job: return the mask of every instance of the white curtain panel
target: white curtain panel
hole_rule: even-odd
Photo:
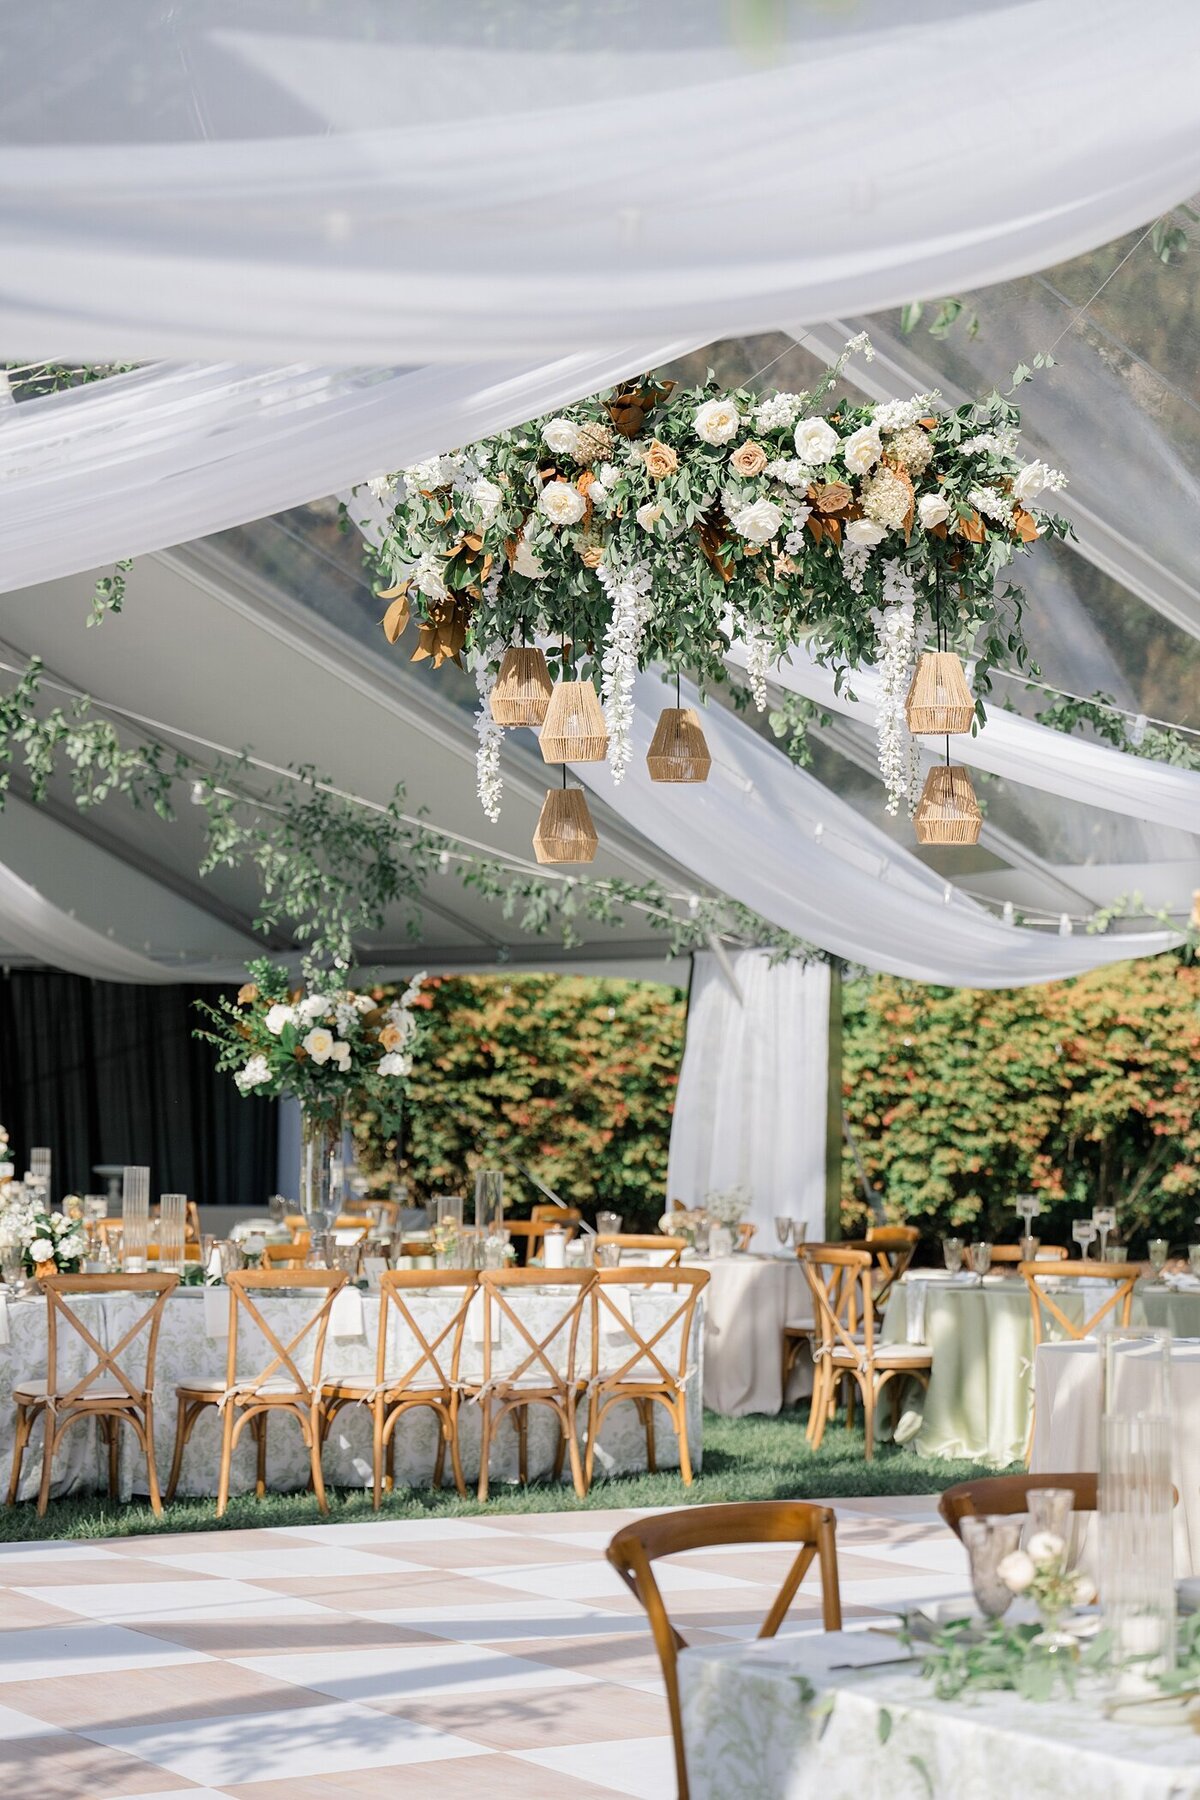
[[[1080,804],[1100,807],[1144,821],[1192,832],[1200,831],[1200,773],[1139,757],[1038,724],[991,703],[986,726],[974,734],[957,735],[950,741],[953,760]],[[879,674],[869,666],[854,670],[838,694],[832,669],[818,663],[809,647],[801,645],[771,671],[772,683],[874,728],[880,689]],[[726,660],[738,670],[746,667],[746,647],[735,641]],[[922,740],[933,755],[944,740]]]
[[[186,8],[114,0],[77,10],[64,34],[59,8],[31,9],[9,51],[22,76],[0,100],[4,163],[0,216],[5,251],[0,333],[9,355],[98,359],[198,356],[352,364],[537,356],[638,337],[708,340],[974,288],[1058,263],[1143,223],[1200,188],[1195,72],[1200,59],[1200,7],[1180,0],[976,0],[971,6],[867,0],[850,7],[703,6],[687,0],[569,10],[365,3],[281,13],[269,0]]]
[[[709,1193],[744,1184],[753,1194],[748,1218],[758,1226],[755,1250],[776,1248],[773,1218],[781,1214],[805,1220],[810,1240],[824,1237],[826,1126],[830,976],[827,964],[772,963],[766,951],[745,951],[723,960],[708,952],[695,956],[683,1059],[672,1124],[668,1176],[669,1197],[695,1207]]]
[[[628,343],[547,361],[406,369],[248,368],[227,364],[158,365],[5,409],[0,415],[0,592],[15,589],[174,545],[299,505],[545,412],[688,349],[682,342]]]
[[[667,786],[650,782],[644,759],[659,711],[674,702],[672,684],[645,673],[636,680],[632,765],[622,784],[614,784],[608,764],[580,764],[575,771],[618,815],[701,881],[743,903],[777,926],[865,967],[938,984],[983,988],[1030,985],[1174,947],[1181,939],[1172,932],[1059,936],[1003,923],[901,847],[734,715],[714,704],[701,714],[714,764],[706,784]],[[698,703],[695,690],[685,686],[689,705]]]

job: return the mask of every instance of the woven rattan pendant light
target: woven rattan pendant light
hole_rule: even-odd
[[[951,651],[924,652],[919,658],[906,699],[905,714],[909,731],[915,735],[953,735],[969,732],[975,713],[974,703],[960,658]]]
[[[980,837],[982,817],[967,768],[947,762],[935,766],[930,770],[914,815],[915,832],[919,843],[934,845],[975,845]]]
[[[490,699],[491,714],[496,724],[506,727],[540,727],[544,722],[552,690],[552,685],[545,656],[542,649],[512,646],[506,650]]]
[[[534,851],[538,864],[575,864],[593,862],[598,846],[598,838],[582,788],[564,786],[547,791],[533,839]]]
[[[711,769],[711,756],[695,709],[678,706],[662,710],[646,758],[647,767],[652,781],[674,783],[700,783],[707,780]]]
[[[544,761],[548,763],[572,763],[604,761],[607,755],[608,739],[602,708],[595,689],[591,681],[559,681],[553,687],[539,739]]]

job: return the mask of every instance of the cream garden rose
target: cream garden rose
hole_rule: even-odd
[[[663,479],[677,472],[679,467],[678,456],[672,448],[654,439],[647,448],[644,465],[647,474],[654,480]]]
[[[851,521],[847,524],[845,532],[846,544],[860,548],[872,548],[881,542],[885,534],[885,528],[872,520],[866,518]]]
[[[997,1574],[1011,1593],[1019,1594],[1025,1591],[1035,1579],[1036,1568],[1032,1559],[1025,1551],[1015,1550],[1001,1559],[997,1566]]]
[[[824,418],[818,416],[799,421],[795,428],[794,439],[797,455],[803,463],[816,466],[827,464],[836,453],[840,442],[837,432]]]
[[[585,498],[575,487],[561,480],[552,480],[543,488],[539,501],[540,511],[557,526],[568,526],[578,523],[587,508]]]
[[[635,516],[639,526],[648,531],[652,530],[663,515],[663,507],[658,504],[646,503],[637,509]]]
[[[949,504],[940,493],[929,493],[920,498],[917,508],[917,516],[923,529],[928,530],[947,521],[950,514]]]
[[[277,1002],[268,1009],[264,1021],[266,1028],[272,1035],[279,1036],[282,1032],[285,1026],[296,1022],[296,1011],[293,1006]]]
[[[740,416],[735,405],[728,399],[714,399],[700,406],[694,414],[694,429],[704,442],[716,446],[724,445],[737,435],[741,424]]]
[[[1013,497],[1022,504],[1027,504],[1036,498],[1046,487],[1050,472],[1047,465],[1039,460],[1030,463],[1023,467],[1013,481]]]
[[[541,579],[545,574],[545,568],[533,551],[523,533],[517,543],[512,565],[515,573],[530,579]]]
[[[864,426],[849,436],[842,445],[842,458],[847,469],[858,474],[865,474],[877,463],[882,452],[881,440],[877,429],[872,426]]]
[[[756,545],[765,545],[777,536],[782,525],[784,516],[782,508],[773,502],[765,499],[760,499],[745,507],[740,508],[732,515],[731,522],[739,534]]]
[[[579,435],[577,426],[569,419],[560,416],[549,421],[543,429],[543,440],[548,448],[556,455],[562,455],[577,458],[579,445]]]
[[[323,1027],[315,1027],[302,1039],[302,1047],[315,1064],[324,1065],[333,1055],[335,1040],[332,1032]]]

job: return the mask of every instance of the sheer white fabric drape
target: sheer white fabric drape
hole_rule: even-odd
[[[548,354],[638,336],[708,340],[968,289],[1058,263],[1142,223],[1200,188],[1194,76],[1200,56],[1200,10],[1189,0],[1053,0],[978,0],[970,7],[864,0],[850,8],[699,7],[691,0],[549,18],[538,8],[350,6],[316,9],[299,28],[265,3],[169,10],[175,50],[146,25],[165,9],[112,0],[31,50],[0,111],[6,142],[0,209],[6,255],[0,333],[11,354],[111,360],[196,355],[363,364]]]
[[[667,1194],[691,1207],[702,1203],[707,1192],[743,1185],[750,1189],[753,1203],[747,1217],[757,1225],[756,1250],[775,1247],[774,1216],[785,1215],[805,1220],[810,1240],[824,1236],[830,973],[827,964],[772,964],[766,951],[735,952],[726,965],[710,952],[695,956],[683,1061],[672,1123]]]
[[[151,958],[123,946],[69,915],[8,867],[0,863],[0,940],[49,966],[96,979],[128,983],[170,983],[181,979],[181,969],[162,966]]]
[[[658,712],[673,701],[673,685],[647,673],[636,680],[632,766],[623,783],[615,786],[606,764],[579,764],[576,772],[615,812],[700,880],[738,900],[781,928],[869,968],[945,985],[990,988],[1033,984],[1173,947],[1181,940],[1172,932],[1062,937],[1004,924],[893,841],[736,717],[716,705],[703,710],[702,721],[714,762],[708,782],[665,788],[650,781],[644,760]]]
[[[1190,832],[1200,830],[1200,772],[1141,758],[1054,729],[1005,711],[998,703],[989,705],[987,724],[977,734],[957,736],[950,741],[954,761],[1084,804]],[[770,679],[779,686],[874,728],[880,687],[878,672],[866,666],[854,671],[838,694],[832,669],[821,666],[803,644],[772,670]],[[745,646],[734,643],[728,659],[734,667],[745,669]],[[922,740],[933,754],[943,740]]]

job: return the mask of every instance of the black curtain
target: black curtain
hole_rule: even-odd
[[[215,1072],[215,1050],[192,1035],[200,1022],[194,987],[109,984],[58,972],[16,971],[0,976],[0,1122],[9,1130],[11,1155],[20,1176],[34,1144],[51,1148],[53,1194],[105,1192],[105,1183],[93,1174],[94,1164],[149,1164],[152,1200],[163,1192],[181,1192],[200,1203],[260,1209],[276,1185],[277,1103],[239,1094],[230,1075]]]

